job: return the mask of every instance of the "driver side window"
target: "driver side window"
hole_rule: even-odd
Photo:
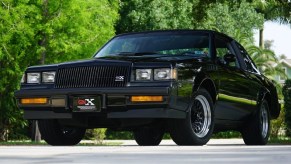
[[[219,38],[215,38],[216,56],[217,60],[223,65],[229,67],[239,68],[239,66],[237,58],[233,52],[234,52],[231,47],[230,43],[226,41],[223,39]]]

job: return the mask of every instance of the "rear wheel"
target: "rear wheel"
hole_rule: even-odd
[[[134,138],[138,145],[143,146],[155,146],[159,145],[162,140],[164,134],[164,130],[163,128],[155,127],[145,127],[134,131]]]
[[[243,139],[246,145],[263,145],[267,144],[269,136],[270,130],[270,119],[269,108],[268,104],[266,100],[264,100],[261,104],[258,111],[249,121],[246,125],[242,132]]]
[[[186,119],[178,119],[170,120],[169,124],[170,126],[170,134],[174,142],[179,145],[202,145],[206,144],[209,140],[212,134],[214,126],[214,115],[213,102],[211,97],[207,90],[202,88],[197,91],[193,97],[193,101],[188,113]]]
[[[62,146],[71,145],[75,145],[79,143],[82,139],[85,134],[86,130],[85,128],[69,127],[63,126],[56,120],[51,119],[49,120],[39,120],[39,129],[41,133],[42,137],[47,143],[51,145],[57,146],[64,145]]]

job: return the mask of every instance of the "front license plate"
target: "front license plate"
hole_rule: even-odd
[[[96,96],[94,97],[74,97],[73,104],[73,111],[78,112],[100,112],[101,110],[101,102],[100,97]]]

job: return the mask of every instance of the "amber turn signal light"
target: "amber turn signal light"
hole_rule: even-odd
[[[24,98],[20,100],[20,103],[23,104],[47,104],[48,100],[47,98]]]
[[[131,96],[131,101],[134,102],[162,102],[163,100],[163,96]]]

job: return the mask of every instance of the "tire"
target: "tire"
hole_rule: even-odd
[[[246,125],[242,132],[242,136],[244,141],[246,145],[263,145],[267,144],[269,138],[270,130],[270,119],[269,108],[268,104],[266,100],[265,100],[260,104],[259,109],[256,114],[252,117]]]
[[[169,126],[170,134],[174,142],[178,145],[203,145],[207,143],[211,138],[214,126],[214,114],[213,101],[208,91],[203,88],[201,88],[193,95],[192,102],[189,108],[188,114],[185,119],[174,119],[169,121]]]
[[[155,146],[159,145],[162,140],[164,134],[164,130],[163,128],[149,127],[146,127],[133,131],[135,141],[136,141],[138,145],[143,146]]]
[[[59,120],[48,119],[50,120],[39,120],[39,129],[41,133],[42,138],[49,144],[55,146],[64,146],[75,145],[79,143],[81,141],[85,134],[86,130],[85,128],[69,127],[65,127],[61,125],[58,121]]]

